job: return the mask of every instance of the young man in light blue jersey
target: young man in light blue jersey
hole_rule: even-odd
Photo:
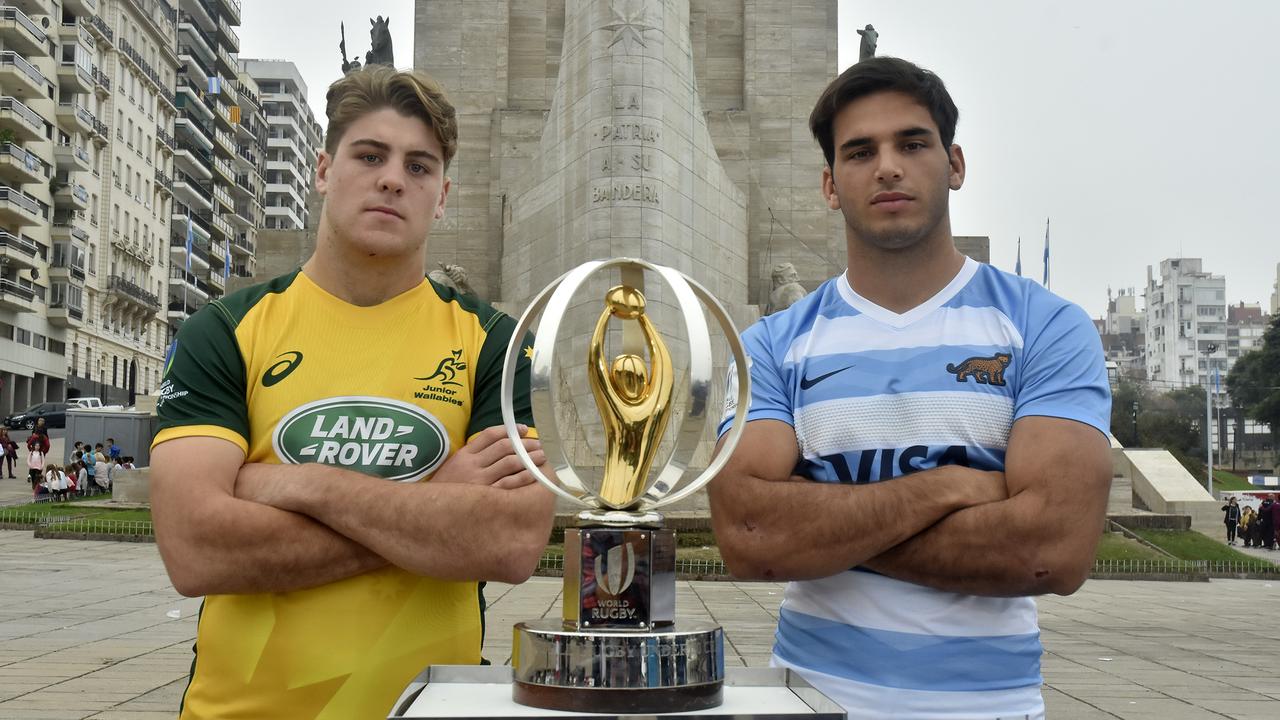
[[[810,126],[826,157],[821,188],[830,208],[844,215],[849,268],[785,311],[765,318],[744,332],[753,389],[744,439],[710,489],[713,522],[723,556],[735,576],[789,582],[780,614],[772,662],[793,669],[845,707],[852,718],[1040,718],[1044,715],[1039,660],[1042,650],[1033,595],[1074,593],[1087,577],[1102,529],[1111,475],[1108,435],[1110,398],[1099,336],[1084,311],[1038,285],[966,258],[954,247],[947,198],[964,183],[965,158],[954,137],[958,112],[939,77],[906,61],[881,56],[853,65],[827,87],[811,115]],[[721,434],[738,408],[729,406]]]

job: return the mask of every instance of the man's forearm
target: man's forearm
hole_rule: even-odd
[[[855,567],[918,534],[956,510],[1004,497],[1003,484],[997,475],[949,465],[886,482],[855,486],[739,478],[729,481],[746,487],[716,490],[712,495],[712,518],[724,557],[736,576],[753,579],[790,580],[824,577]]]
[[[552,499],[549,492],[536,483],[512,491],[480,485],[435,482],[417,483],[396,483],[316,465],[295,466],[257,466],[267,474],[258,478],[267,489],[261,500],[282,509],[304,514],[409,572],[445,579],[522,581],[532,569],[545,546],[552,519]]]
[[[1078,587],[1095,551],[1102,529],[1091,512],[1073,516],[1062,508],[1046,507],[1045,500],[1033,492],[1023,492],[1004,501],[976,506],[953,513],[925,531],[868,561],[865,566],[887,576],[945,591],[984,596],[1009,597],[1051,593],[1068,594]]]
[[[308,588],[347,578],[386,565],[387,561],[356,542],[305,516],[253,502],[222,496],[199,505],[200,521],[178,517],[157,520],[157,535],[177,589],[187,596],[240,593],[283,592]],[[181,532],[175,527],[175,523],[187,525]]]

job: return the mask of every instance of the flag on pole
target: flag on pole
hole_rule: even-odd
[[[1044,271],[1043,284],[1046,288],[1050,288],[1050,248],[1049,221],[1047,217],[1046,222],[1046,230],[1043,261],[1044,267]]]
[[[1015,272],[1020,278],[1022,273],[1021,252],[1021,240],[1019,236],[1018,241],[1017,254],[1017,258],[1015,268]]]
[[[191,270],[191,258],[193,247],[193,238],[194,234],[190,215],[188,215],[186,229],[186,254],[185,269],[188,274]]]
[[[230,253],[228,249],[224,248],[224,263],[223,276],[224,280],[230,277],[231,271]]]

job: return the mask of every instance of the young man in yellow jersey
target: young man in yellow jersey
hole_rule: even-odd
[[[450,182],[445,174],[456,147],[456,115],[437,83],[421,74],[374,66],[339,79],[327,92],[327,139],[318,159],[316,187],[325,196],[315,254],[300,270],[213,301],[183,324],[160,392],[160,427],[152,449],[152,498],[159,549],[175,588],[187,596],[204,595],[190,683],[183,698],[182,718],[343,718],[384,716],[407,683],[426,665],[480,662],[481,622],[477,581],[522,582],[535,567],[551,528],[553,497],[522,468],[501,426],[499,382],[505,350],[516,323],[490,307],[425,280],[427,239],[433,223],[444,215]],[[517,376],[517,416],[530,424],[527,360]],[[545,460],[532,434],[523,441],[536,463]]]

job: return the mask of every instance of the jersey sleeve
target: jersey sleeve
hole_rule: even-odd
[[[791,393],[788,388],[780,362],[772,348],[766,325],[761,321],[744,332],[742,338],[747,358],[750,377],[750,405],[747,411],[746,420],[775,419],[794,425],[794,411]],[[741,410],[735,406],[738,367],[730,367],[726,385],[726,401],[724,413],[717,430],[718,438],[728,431],[731,421]]]
[[[248,451],[249,429],[245,364],[235,334],[235,324],[219,303],[211,303],[197,312],[184,322],[178,331],[172,357],[166,369],[157,404],[158,426],[153,446],[176,438],[194,436],[222,437]]]
[[[472,410],[466,433],[468,439],[488,427],[503,424],[501,405],[501,380],[504,362],[510,339],[516,329],[516,321],[506,314],[496,313],[488,326],[482,346],[476,361],[476,368]],[[532,350],[534,339],[532,333],[526,333],[521,346],[526,350],[517,354],[517,363],[514,381],[514,415],[517,422],[533,428],[534,422],[531,409],[530,392],[530,375],[531,361],[528,355]]]
[[[1093,426],[1105,435],[1109,433],[1111,406],[1110,391],[1100,337],[1092,322],[1081,308],[1071,304],[1062,304],[1038,323],[1040,330],[1025,348],[1020,386],[1015,403],[1014,420],[1029,416],[1047,416],[1073,420]]]

